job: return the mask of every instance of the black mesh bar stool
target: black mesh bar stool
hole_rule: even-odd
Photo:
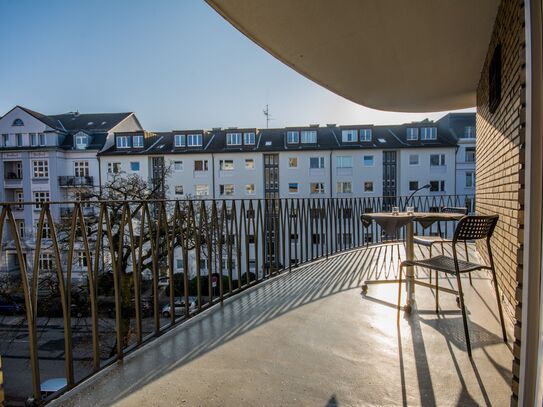
[[[432,258],[432,249],[434,244],[440,244],[442,254],[444,254],[444,243],[452,243],[452,240],[444,238],[443,239],[440,222],[438,222],[438,236],[414,236],[414,243],[429,248],[429,254]],[[442,207],[441,210],[442,213],[455,213],[467,215],[468,211],[466,207]],[[466,260],[469,261],[469,253],[467,245],[467,241],[464,241],[464,246],[465,250]],[[430,271],[429,278],[431,284],[432,282],[432,275]],[[472,282],[471,275],[469,275],[470,285]],[[436,272],[436,280],[437,278],[437,270]]]
[[[425,267],[436,271],[436,314],[438,311],[438,297],[439,289],[437,276],[437,272],[442,272],[455,275],[457,280],[460,306],[462,313],[464,328],[468,354],[471,358],[471,346],[469,336],[467,319],[461,281],[461,273],[470,273],[476,270],[486,269],[491,271],[494,285],[496,290],[498,308],[504,341],[507,342],[507,338],[499,292],[490,240],[498,220],[498,215],[490,216],[467,216],[461,219],[456,227],[452,243],[452,249],[453,257],[442,255],[425,259],[406,261],[400,263],[398,301],[398,319],[400,309],[402,278],[403,268],[409,266],[416,266]],[[456,247],[459,242],[464,242],[467,240],[479,240],[485,238],[489,259],[489,265],[484,265],[458,259]]]

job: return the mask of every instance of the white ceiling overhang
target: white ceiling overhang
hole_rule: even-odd
[[[212,7],[241,32],[278,59],[303,75],[333,92],[361,105],[382,110],[410,112],[430,112],[473,107],[476,103],[475,94],[500,0],[206,0]]]

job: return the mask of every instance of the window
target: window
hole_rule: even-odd
[[[143,148],[144,146],[144,137],[141,135],[137,135],[133,136],[133,147],[138,148]]]
[[[254,159],[245,159],[245,168],[248,169],[254,169]]]
[[[2,134],[2,146],[5,147],[9,147],[9,134]]]
[[[40,146],[44,146],[46,145],[46,141],[45,134],[43,133],[39,133],[38,136],[39,140],[39,144]]]
[[[242,143],[242,134],[240,133],[227,133],[226,136],[226,144],[230,146],[235,145],[241,145]]]
[[[360,129],[360,141],[364,142],[368,142],[372,140],[372,129]]]
[[[140,162],[138,161],[134,162],[130,162],[130,167],[131,171],[135,172],[139,172],[140,170]]]
[[[418,181],[409,181],[409,189],[410,191],[414,191],[418,189],[419,188],[419,184]]]
[[[253,132],[248,132],[244,133],[244,144],[247,145],[254,145],[255,143],[255,133]]]
[[[112,173],[116,174],[121,172],[121,163],[119,162],[112,162],[108,163],[108,173]]]
[[[465,174],[465,187],[468,188],[474,188],[475,186],[475,173],[472,171],[467,171]]]
[[[38,137],[36,133],[29,133],[30,143],[31,146],[37,146],[38,144]]]
[[[367,167],[373,167],[374,163],[374,156],[372,155],[364,155],[363,158],[363,165]]]
[[[22,147],[23,145],[23,140],[22,135],[21,133],[17,133],[16,136],[16,143],[17,147]]]
[[[194,171],[208,171],[208,160],[196,160],[194,163]]]
[[[317,133],[315,130],[311,130],[309,131],[301,131],[301,143],[307,144],[310,143],[316,143],[317,141]]]
[[[421,140],[436,140],[437,138],[437,128],[435,127],[424,127],[420,129],[421,135]]]
[[[183,171],[183,161],[174,161],[173,168],[174,166],[174,171],[177,172]]]
[[[34,201],[36,202],[35,207],[35,209],[39,210],[41,208],[41,204],[40,203],[49,201],[50,199],[50,195],[48,191],[36,191],[33,193],[34,197]]]
[[[298,183],[289,183],[288,186],[288,192],[292,194],[297,193],[298,193],[299,188],[298,187]]]
[[[234,170],[234,161],[232,160],[220,160],[219,165],[221,171],[230,171]]]
[[[116,141],[116,147],[119,148],[129,148],[130,146],[129,141],[129,137],[127,136],[117,136]]]
[[[44,239],[51,239],[51,228],[49,227],[49,223],[46,221],[44,221],[43,226],[41,230],[41,238]],[[37,231],[39,221],[37,222],[36,223],[36,229]]]
[[[430,165],[433,166],[444,166],[445,164],[445,155],[443,154],[431,154],[430,157]]]
[[[19,118],[15,119],[12,123],[12,126],[24,126],[24,122],[20,119]]]
[[[353,129],[355,130],[350,129],[352,130],[342,130],[342,142],[356,142],[358,138],[358,134],[357,130]]]
[[[184,193],[183,186],[181,185],[176,185],[175,188],[175,195],[183,195]]]
[[[77,264],[80,269],[86,269],[88,266],[87,258],[85,254],[85,252],[78,252],[77,260]]]
[[[185,135],[183,134],[175,134],[174,137],[174,143],[175,147],[184,147],[185,145]]]
[[[54,268],[53,258],[52,254],[46,253],[41,253],[39,259],[39,267],[41,271],[52,271]]]
[[[336,157],[336,167],[339,168],[352,168],[352,156],[340,156]]]
[[[317,183],[311,183],[310,186],[310,193],[313,194],[321,194],[325,193],[324,184],[319,182]]]
[[[205,196],[209,195],[209,186],[206,184],[199,184],[195,185],[195,192],[196,196]]]
[[[337,182],[337,188],[336,186],[337,192],[338,193],[352,193],[352,185],[350,181],[339,181],[341,182]]]
[[[418,128],[407,128],[406,131],[406,137],[408,141],[413,141],[418,140],[418,136],[419,130]]]
[[[365,181],[367,182],[364,182],[364,192],[373,192],[373,182],[369,181]]]
[[[246,184],[245,187],[245,191],[246,195],[254,195],[255,193],[255,185],[253,184]]]
[[[24,202],[24,192],[21,190],[19,190],[15,192],[15,201],[20,203]],[[20,204],[22,205],[17,205],[16,209],[24,209],[24,205]]]
[[[310,157],[310,168],[313,169],[321,169],[325,168],[325,158],[323,157]]]
[[[299,142],[299,132],[297,131],[287,131],[287,143],[292,144],[300,143]]]
[[[474,126],[466,126],[465,125],[464,130],[463,138],[470,139],[474,139],[475,137],[475,130],[476,130]]]
[[[87,161],[75,161],[74,164],[74,175],[77,177],[84,177],[89,176],[89,162]]]
[[[298,158],[296,157],[289,157],[288,160],[288,164],[289,168],[297,168],[298,166]]]
[[[222,184],[219,186],[220,194],[220,195],[224,195],[229,196],[234,194],[234,190],[235,190],[234,184]]]
[[[312,236],[312,244],[320,244],[322,239],[323,244],[324,242],[325,244],[325,234],[313,233]]]
[[[417,154],[410,154],[409,157],[409,165],[419,165],[419,155]]]
[[[33,162],[33,177],[36,178],[48,178],[48,161],[46,160],[36,160],[34,161]]]
[[[465,162],[468,163],[474,163],[476,158],[476,151],[474,147],[466,147],[465,152]]]
[[[176,259],[176,269],[179,270],[183,270],[184,266],[183,268],[183,259]]]
[[[441,192],[445,191],[445,181],[430,181],[430,192]]]
[[[202,146],[203,144],[203,138],[202,134],[188,134],[187,137],[187,146],[191,147],[195,147]]]
[[[78,134],[75,138],[75,148],[78,149],[86,149],[88,144],[88,139],[87,135],[82,134]],[[32,141],[32,142],[34,146],[34,141]]]

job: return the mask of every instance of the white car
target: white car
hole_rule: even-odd
[[[174,305],[175,315],[184,315],[185,311],[185,304],[184,300],[180,297],[174,297]],[[162,308],[162,315],[166,318],[170,318],[171,314],[171,308],[169,303]],[[189,312],[196,310],[196,305],[197,299],[194,297],[189,297]]]

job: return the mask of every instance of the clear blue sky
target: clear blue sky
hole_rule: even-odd
[[[268,103],[273,119],[270,127],[305,125],[310,123],[365,124],[401,123],[426,118],[440,118],[444,113],[420,114],[402,114],[368,109],[348,101],[313,83],[282,64],[238,32],[202,1],[194,0],[34,0],[0,0],[0,47],[2,58],[0,65],[0,115],[19,104],[46,114],[60,113],[77,110],[87,112],[134,111],[146,129],[158,131],[162,130],[237,126],[242,127],[266,127],[262,109]]]

